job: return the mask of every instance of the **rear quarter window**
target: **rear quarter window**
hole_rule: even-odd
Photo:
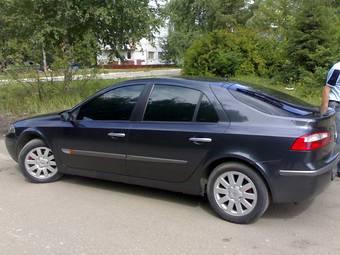
[[[218,116],[214,107],[206,96],[204,95],[201,100],[198,112],[196,119],[197,122],[218,122]]]
[[[238,100],[243,103],[250,106],[255,109],[264,113],[273,115],[284,116],[292,116],[292,113],[288,112],[289,111],[284,110],[277,105],[275,105],[257,98],[236,90],[229,90],[232,95]]]

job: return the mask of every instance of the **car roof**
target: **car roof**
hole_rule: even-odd
[[[235,84],[236,83],[228,81],[225,79],[221,78],[217,78],[195,77],[170,77],[172,78],[166,77],[154,77],[152,78],[144,78],[132,79],[119,83],[122,85],[134,84],[139,82],[146,83],[160,83],[164,84],[168,83],[168,85],[174,85],[179,84],[192,86],[195,85],[212,86],[223,87],[227,88]],[[116,85],[111,86],[115,88]]]
[[[72,110],[75,109],[86,102],[99,95],[107,92],[111,90],[116,88],[121,87],[132,85],[136,85],[139,83],[147,84],[148,83],[159,83],[168,85],[172,86],[181,85],[193,87],[198,86],[196,85],[209,87],[210,86],[215,86],[225,88],[231,87],[234,83],[229,82],[224,79],[220,78],[212,78],[190,77],[170,77],[172,78],[164,77],[153,77],[149,78],[145,78],[129,79],[112,85],[108,87],[102,89],[98,91],[84,101],[83,101],[72,108]]]

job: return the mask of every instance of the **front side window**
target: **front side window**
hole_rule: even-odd
[[[146,110],[144,116],[144,121],[158,121],[181,122],[188,122],[193,120],[195,109],[200,97],[201,92],[191,89],[182,87],[163,85],[158,85],[154,87],[154,88],[149,99]]]
[[[130,86],[118,88],[105,93],[99,97],[95,98],[81,107],[78,116],[78,120],[107,120],[105,121],[114,120],[129,120],[132,112],[136,104],[138,99],[144,88],[144,85],[133,85],[135,86]]]

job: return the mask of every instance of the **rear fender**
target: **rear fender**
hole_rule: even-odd
[[[203,167],[204,171],[202,175],[201,185],[205,185],[207,182],[208,178],[210,174],[216,166],[222,163],[228,162],[235,161],[246,164],[247,165],[251,167],[263,178],[269,189],[270,194],[272,189],[272,187],[271,189],[269,178],[270,174],[266,168],[265,167],[263,163],[269,163],[267,162],[259,162],[254,159],[249,155],[244,154],[239,152],[234,152],[232,153],[228,153],[219,155],[213,158],[207,162],[206,163]]]

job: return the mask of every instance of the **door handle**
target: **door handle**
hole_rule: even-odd
[[[108,137],[109,136],[112,138],[124,138],[125,137],[125,133],[118,133],[110,132],[112,133],[108,133]]]
[[[196,144],[203,143],[208,143],[212,142],[212,139],[210,138],[205,138],[191,137],[193,138],[189,138],[189,142],[190,141]]]

